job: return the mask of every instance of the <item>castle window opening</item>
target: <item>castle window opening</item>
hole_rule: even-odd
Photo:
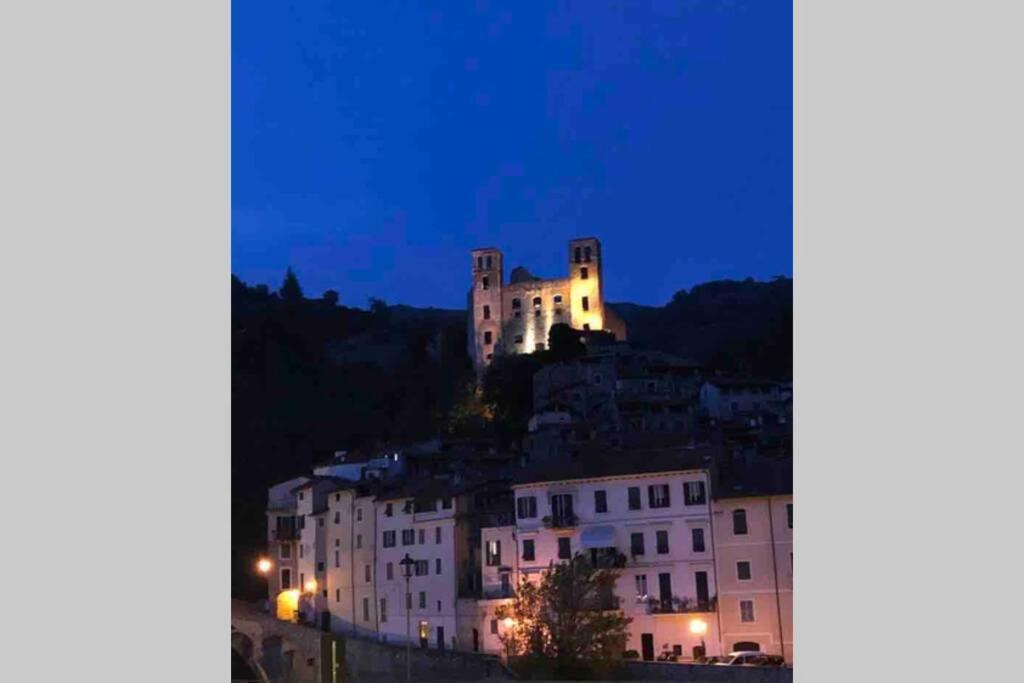
[[[484,305],[483,308],[483,317],[485,320],[490,319],[490,306],[488,305]]]
[[[513,313],[513,317],[516,318],[521,318],[521,311],[517,310],[516,309]]]
[[[483,276],[482,279],[482,289],[484,290],[488,290],[489,288],[489,277],[487,276]]]
[[[563,309],[560,308],[556,308],[554,312],[555,316],[561,316],[563,312]]]
[[[483,268],[483,258],[481,257],[477,257],[477,266],[478,270]]]
[[[584,262],[591,263],[591,247],[587,245],[584,249]],[[488,267],[490,267],[489,258],[488,256]]]
[[[521,306],[521,302],[519,298],[513,298],[512,301],[512,308],[515,309],[519,309]]]
[[[523,342],[523,336],[521,335],[516,335],[514,339],[514,343],[518,344],[522,344]]]
[[[541,313],[541,310],[539,309],[535,309],[534,315],[536,316],[534,317],[540,317]]]
[[[582,298],[582,310],[585,311],[589,311],[589,297],[585,296],[583,297]]]
[[[490,345],[492,342],[492,332],[487,330],[484,334],[484,341],[485,345]]]
[[[553,302],[556,304],[562,304],[563,302],[563,298],[561,294],[555,294],[553,298]]]
[[[581,261],[581,248],[579,247],[575,247],[574,252],[574,259],[576,263],[580,263]]]
[[[588,279],[588,268],[586,267],[581,267],[580,270],[580,278],[584,280]]]
[[[486,260],[486,268],[491,270],[492,266],[492,257],[487,255]],[[589,262],[589,246],[587,249],[588,254],[587,259]]]
[[[540,297],[534,297],[533,300],[533,306],[537,307],[541,306],[542,302],[542,298]]]

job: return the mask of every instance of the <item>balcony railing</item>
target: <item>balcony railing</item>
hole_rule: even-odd
[[[294,527],[279,527],[271,531],[272,540],[279,541],[293,541],[300,540],[301,536],[301,529]]]
[[[574,513],[565,513],[560,515],[545,516],[542,520],[543,525],[548,528],[569,528],[578,526],[578,520]]]
[[[678,614],[715,612],[717,608],[717,596],[713,596],[706,600],[696,600],[685,597],[681,598],[674,596],[670,599],[648,598],[646,602],[647,614]]]
[[[514,592],[511,586],[502,586],[484,586],[482,592],[483,599],[498,599],[513,598]]]

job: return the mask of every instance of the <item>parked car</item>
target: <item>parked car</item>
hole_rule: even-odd
[[[697,658],[693,663],[699,664],[703,664],[707,665],[716,664],[724,658],[717,656],[703,656]]]
[[[733,666],[753,666],[758,665],[758,661],[767,656],[765,653],[758,651],[739,651],[730,653],[715,663],[716,665]]]

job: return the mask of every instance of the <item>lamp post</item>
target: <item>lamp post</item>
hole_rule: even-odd
[[[256,567],[257,571],[263,578],[268,580],[267,587],[267,600],[265,604],[266,609],[269,611],[269,606],[271,598],[270,593],[270,586],[268,578],[270,572],[273,567],[273,563],[268,557],[262,557],[257,560]]]
[[[707,656],[704,636],[707,630],[707,623],[700,619],[695,619],[690,622],[690,632],[701,637],[701,648],[702,656],[706,657]]]
[[[407,552],[404,557],[400,562],[406,585],[405,600],[407,616],[407,637],[406,660],[406,679],[407,683],[411,683],[411,605],[410,580],[415,562]]]
[[[515,635],[514,631],[512,630],[516,622],[512,617],[507,617],[502,621],[506,629],[506,665],[511,667],[511,652],[512,640],[514,639]]]

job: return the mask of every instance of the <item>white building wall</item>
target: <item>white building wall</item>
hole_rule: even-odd
[[[482,567],[484,590],[500,586],[500,568],[487,565],[487,541],[500,539],[502,546],[502,564],[511,568],[511,585],[518,585],[520,575],[536,580],[551,561],[558,561],[559,538],[568,538],[571,553],[585,551],[581,542],[586,529],[612,527],[614,547],[627,558],[616,586],[616,594],[625,615],[633,618],[627,648],[642,651],[642,634],[652,636],[655,656],[661,652],[663,645],[681,647],[684,659],[692,656],[694,646],[700,645],[701,638],[690,632],[690,621],[703,620],[709,628],[703,640],[709,654],[719,653],[715,612],[680,612],[650,614],[646,603],[637,592],[636,576],[646,576],[647,596],[659,596],[659,574],[669,574],[672,596],[696,602],[696,572],[705,572],[709,598],[717,594],[710,523],[709,488],[706,473],[701,470],[522,485],[514,487],[517,499],[532,496],[536,499],[537,517],[518,518],[515,526],[483,529]],[[502,648],[498,636],[504,630],[504,623],[493,624],[495,608],[506,600],[482,600],[484,651],[500,654]],[[548,528],[543,518],[553,515],[551,496],[559,494],[571,495],[577,524],[561,529]],[[684,505],[684,482],[704,482],[704,503]],[[660,485],[668,485],[669,503],[667,507],[651,507],[648,489]],[[643,534],[644,554],[631,555],[631,534]],[[640,489],[640,509],[629,510],[629,487]],[[702,529],[704,538],[704,551],[693,550],[693,528]],[[657,553],[657,531],[667,532],[668,553]],[[607,512],[596,511],[595,491],[604,491],[607,504]],[[534,560],[525,560],[522,556],[524,540],[534,541]]]

